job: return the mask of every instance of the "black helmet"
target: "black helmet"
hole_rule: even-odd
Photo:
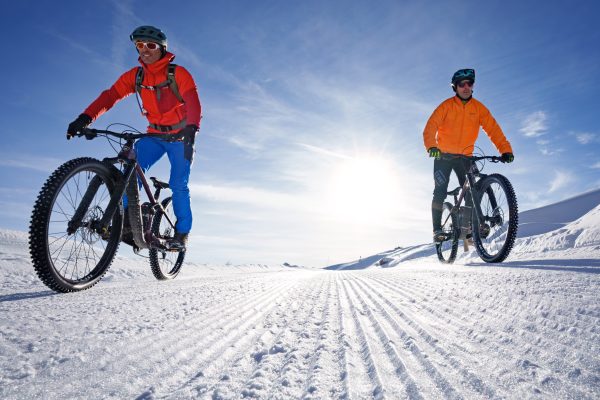
[[[136,41],[143,40],[158,43],[166,49],[167,47],[167,37],[160,29],[153,26],[140,26],[135,29],[130,36],[130,40],[134,42]]]
[[[460,69],[453,74],[451,82],[452,86],[455,86],[457,82],[459,82],[463,80],[470,80],[475,83],[475,70],[473,69]]]

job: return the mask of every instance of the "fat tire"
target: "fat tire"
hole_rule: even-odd
[[[438,258],[441,263],[452,264],[455,260],[457,254],[458,248],[459,235],[458,218],[457,213],[452,212],[453,205],[446,201],[443,205],[443,209],[447,211],[450,215],[450,220],[452,227],[450,231],[451,235],[449,239],[441,243],[436,243],[435,245]],[[451,249],[450,250],[450,254],[446,256],[444,254],[442,248],[445,242],[450,242]]]
[[[111,232],[106,244],[105,251],[96,265],[82,278],[75,280],[69,279],[61,274],[54,264],[51,255],[49,245],[49,225],[54,205],[61,190],[70,179],[78,173],[86,171],[92,172],[101,178],[109,193],[113,192],[121,174],[112,164],[105,163],[93,158],[84,157],[68,161],[55,170],[44,184],[35,202],[31,216],[29,231],[29,249],[33,266],[40,280],[49,288],[57,292],[63,293],[74,292],[88,289],[96,284],[103,276],[111,265],[119,245],[122,223],[122,213],[117,210],[111,222]]]
[[[161,266],[161,260],[164,264],[165,261],[160,259],[162,253],[156,249],[150,249],[149,252],[150,265],[153,274],[157,280],[167,280],[174,279],[179,273],[185,257],[185,251],[174,253],[166,253],[169,255],[173,256],[177,254],[176,260],[174,261],[173,265],[168,272],[164,272]],[[163,217],[163,213],[156,213],[154,216],[151,227],[152,233],[157,237],[164,237],[164,234],[160,232],[160,225]],[[168,197],[161,202],[163,209],[167,210],[171,206],[172,198]]]
[[[481,191],[479,194],[480,198],[478,201],[481,201],[482,193],[485,190],[494,182],[499,184],[505,194],[508,205],[509,213],[509,222],[507,232],[507,237],[502,247],[498,253],[494,255],[489,254],[483,245],[480,231],[477,225],[476,216],[473,217],[473,236],[474,242],[477,252],[482,260],[488,263],[499,263],[503,261],[507,258],[511,251],[517,236],[518,226],[518,205],[516,195],[512,185],[508,179],[502,175],[498,174],[490,174],[480,181],[478,184]]]

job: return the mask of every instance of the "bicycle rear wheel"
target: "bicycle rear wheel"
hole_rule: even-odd
[[[513,188],[508,179],[499,174],[492,174],[478,182],[479,202],[482,213],[478,226],[477,217],[473,216],[473,237],[476,249],[479,255],[485,262],[492,263],[502,262],[508,257],[517,235],[518,223],[518,208],[516,196]]]
[[[58,292],[73,292],[90,288],[98,282],[108,269],[118,248],[122,225],[122,213],[117,211],[112,218],[107,232],[102,236],[96,232],[98,223],[102,218],[121,174],[115,167],[92,158],[79,158],[67,162],[58,168],[48,179],[42,188],[35,203],[31,218],[29,233],[29,245],[32,262],[38,276],[47,287]]]
[[[447,239],[442,242],[435,244],[437,255],[440,262],[449,264],[453,263],[457,255],[459,234],[458,219],[457,214],[451,212],[453,205],[448,202],[443,203],[442,221],[447,221],[442,228],[447,237]]]
[[[179,273],[185,257],[185,251],[179,252],[175,252],[163,251],[152,248],[149,252],[151,268],[154,276],[159,280],[165,280],[174,279]],[[173,238],[175,230],[169,223],[162,213],[156,213],[152,223],[152,233],[158,238],[167,241]],[[162,201],[162,205],[171,221],[176,221],[173,211],[172,202],[172,198],[168,197]]]

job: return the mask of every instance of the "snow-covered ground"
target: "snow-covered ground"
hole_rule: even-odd
[[[144,259],[117,258],[104,280],[88,291],[70,294],[55,294],[44,287],[35,275],[29,260],[25,233],[0,230],[0,399],[61,398],[213,399],[252,398],[285,399],[289,398],[488,399],[600,399],[600,201],[581,201],[580,197],[545,208],[521,213],[521,221],[536,227],[520,236],[508,261],[498,265],[485,264],[472,253],[461,254],[454,265],[439,265],[430,244],[397,249],[321,270],[261,265],[225,266],[185,264],[182,274],[173,281],[157,282]]]

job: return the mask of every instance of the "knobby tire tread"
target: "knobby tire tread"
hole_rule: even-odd
[[[452,264],[455,260],[457,255],[458,249],[458,218],[456,213],[451,213],[451,216],[450,216],[453,229],[452,237],[447,241],[452,241],[452,246],[450,254],[447,258],[443,255],[441,247],[443,243],[435,243],[436,251],[437,255],[440,262],[448,264]],[[443,203],[443,208],[447,209],[450,213],[454,205],[448,202]]]
[[[517,236],[518,228],[518,204],[514,188],[508,179],[502,175],[498,174],[491,174],[479,182],[481,188],[487,187],[487,180],[497,180],[504,190],[507,200],[509,209],[510,217],[509,225],[507,233],[507,238],[501,251],[496,256],[488,257],[482,248],[481,239],[476,227],[473,227],[473,238],[475,241],[475,246],[478,254],[485,262],[492,263],[499,263],[504,261],[510,253],[514,245]]]
[[[99,263],[92,271],[99,270],[88,282],[79,282],[82,284],[72,284],[63,279],[53,266],[48,253],[48,230],[52,209],[57,196],[65,183],[78,171],[85,171],[86,166],[90,168],[96,168],[101,173],[111,193],[121,174],[112,164],[106,163],[90,157],[83,157],[68,161],[56,169],[47,180],[43,186],[35,202],[31,216],[29,231],[29,247],[32,264],[40,280],[49,288],[57,292],[66,293],[88,289],[96,284],[104,275],[110,266],[119,247],[120,230],[121,226],[118,226],[118,235],[112,234],[106,246],[106,251],[113,254],[103,255]],[[116,219],[122,223],[122,218]]]
[[[167,280],[174,279],[179,273],[185,257],[185,251],[178,253],[176,262],[171,270],[168,274],[163,273],[160,264],[159,255],[159,251],[155,249],[150,249],[149,254],[150,265],[153,274],[157,280]],[[151,229],[154,235],[158,236],[160,232],[160,225],[163,215],[159,213],[156,213],[152,221]],[[162,200],[162,206],[166,211],[169,206],[173,198],[169,197]]]

